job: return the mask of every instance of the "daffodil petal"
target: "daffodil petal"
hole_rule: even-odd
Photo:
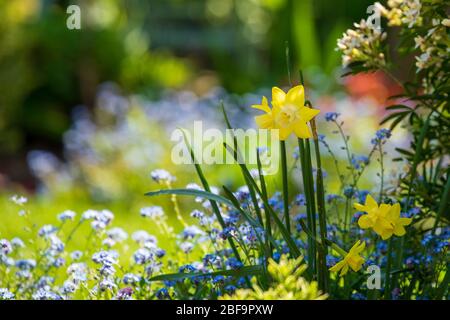
[[[273,128],[273,119],[271,115],[269,114],[265,114],[263,115],[257,116],[255,117],[255,121],[259,128],[265,129],[269,129]]]
[[[279,131],[279,139],[283,141],[287,139],[292,132],[293,131],[292,127],[286,127],[284,128],[280,128]]]
[[[400,237],[406,234],[406,232],[405,228],[401,225],[396,225],[394,229],[394,233],[395,235]]]
[[[358,203],[354,203],[354,208],[359,211],[363,212],[367,212],[366,206],[362,205]]]
[[[303,120],[307,122],[314,118],[316,115],[320,113],[320,110],[307,107],[302,107],[300,111],[300,115]]]
[[[328,270],[330,270],[332,272],[337,272],[342,269],[346,262],[343,260],[341,260]]]
[[[398,223],[404,226],[405,226],[409,225],[412,221],[412,219],[410,218],[399,218]]]
[[[387,218],[389,217],[389,213],[391,210],[391,205],[385,204],[381,204],[379,207],[378,211],[378,215],[383,218]]]
[[[387,240],[388,239],[392,236],[393,232],[392,231],[384,230],[383,230],[380,235],[381,236],[383,240]]]
[[[400,207],[399,203],[395,203],[389,210],[386,216],[387,216],[388,219],[392,221],[396,221],[399,219],[400,215]]]
[[[356,250],[356,248],[360,245],[361,241],[359,239],[352,247],[349,252],[349,253],[353,253],[354,250]]]
[[[366,242],[361,242],[359,239],[350,250],[349,253],[349,255],[357,255],[364,250],[366,244],[364,243]]]
[[[345,264],[340,273],[340,276],[344,276],[348,271],[349,269],[349,265],[347,264]]]
[[[286,96],[285,92],[279,88],[277,87],[273,87],[272,90],[272,105],[278,105],[278,106],[284,103]]]
[[[353,257],[353,258],[349,260],[349,265],[351,269],[355,272],[359,271],[361,269],[363,262],[364,264],[364,259],[362,257],[358,256],[357,257]]]
[[[358,253],[358,254],[362,252],[365,248],[366,246],[366,244],[363,240],[362,242],[356,249],[356,253]]]
[[[310,130],[307,124],[303,121],[297,121],[294,125],[294,132],[298,138],[304,138],[302,139],[311,138],[312,136]]]
[[[258,109],[263,111],[267,113],[269,113],[271,110],[268,104],[268,101],[266,97],[264,96],[260,105],[252,105],[252,108]]]
[[[294,87],[289,90],[286,96],[286,103],[292,104],[299,107],[303,107],[305,102],[304,86],[300,85],[299,85]]]
[[[377,208],[378,206],[377,202],[376,202],[370,194],[369,193],[366,197],[365,204],[367,207],[372,208]]]
[[[364,214],[366,215],[362,215],[358,220],[358,223],[359,227],[363,229],[367,229],[371,227],[373,227],[374,223],[370,216],[368,214]]]
[[[383,223],[377,220],[377,221],[373,227],[374,232],[381,236],[384,240],[392,236],[393,231],[394,229],[392,226],[383,224]]]

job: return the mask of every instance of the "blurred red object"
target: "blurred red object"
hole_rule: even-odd
[[[383,72],[378,71],[371,73],[363,73],[355,75],[350,75],[344,78],[344,84],[346,89],[352,98],[357,99],[357,100],[366,97],[371,97],[382,107],[395,103],[394,99],[389,101],[389,97],[400,94],[402,91],[401,87],[390,78]]]

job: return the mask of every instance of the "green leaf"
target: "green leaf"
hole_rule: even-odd
[[[170,281],[181,280],[200,276],[205,277],[211,277],[220,275],[224,276],[243,277],[248,276],[261,275],[264,269],[262,265],[256,265],[252,266],[245,266],[235,270],[223,270],[207,273],[198,272],[190,273],[178,273],[158,275],[153,277],[148,280],[150,281]]]
[[[408,110],[412,111],[414,110],[410,107],[405,105],[397,104],[398,105],[393,105],[386,107],[386,110]]]
[[[383,119],[380,123],[381,125],[387,122],[396,118],[398,118],[402,119],[398,121],[400,121],[405,118],[407,115],[411,113],[411,111],[402,111],[404,112],[399,112],[390,114]]]
[[[225,186],[223,186],[223,188],[226,193],[233,203],[235,208],[239,211],[244,218],[245,219],[254,227],[263,229],[263,226],[246,212],[240,206],[238,201],[230,190]],[[279,247],[275,240],[271,237],[271,235],[266,233],[265,235],[272,244],[273,246],[278,248]],[[262,240],[259,235],[255,230],[256,235],[263,246]]]
[[[145,193],[146,196],[155,196],[163,194],[178,195],[183,195],[200,197],[206,199],[218,202],[227,205],[227,206],[235,208],[234,204],[229,200],[224,197],[215,194],[210,192],[200,190],[192,189],[162,189],[162,190],[147,192],[149,193]]]
[[[436,289],[435,299],[438,300],[442,299],[445,295],[446,291],[448,291],[449,287],[450,277],[450,273],[448,269],[447,268],[445,276],[442,282],[439,286],[437,290]]]
[[[251,175],[248,169],[245,164],[239,163],[241,169],[243,174],[246,178],[247,181],[249,181],[263,201],[265,208],[267,208],[270,214],[274,220],[278,227],[284,239],[289,247],[294,258],[300,257],[300,252],[295,242],[290,235],[289,231],[286,228],[283,223],[268,203],[268,201],[262,197],[262,193],[259,188],[259,187]],[[227,151],[234,155],[236,161],[236,156],[234,150],[227,144],[225,143],[223,144]]]

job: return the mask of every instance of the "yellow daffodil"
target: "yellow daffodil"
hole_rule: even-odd
[[[260,105],[254,105],[252,106],[253,108],[261,110],[265,112],[267,114],[260,115],[255,117],[255,121],[260,128],[265,129],[275,129],[275,124],[273,114],[271,109],[268,104],[267,98],[263,97]]]
[[[362,212],[367,212],[367,214],[360,217],[358,221],[358,225],[363,229],[372,228],[377,234],[381,236],[384,240],[392,236],[393,232],[393,228],[390,222],[388,221],[386,216],[390,209],[390,205],[384,204],[378,205],[374,199],[368,194],[364,205],[362,205],[357,203],[353,204],[356,209]]]
[[[399,236],[399,237],[405,235],[406,231],[404,227],[408,225],[412,222],[412,218],[406,218],[400,217],[400,210],[401,212],[400,205],[397,203],[392,206],[391,210],[387,213],[387,218],[393,226],[394,230],[393,231],[394,235]]]
[[[354,205],[355,209],[368,213],[361,216],[358,221],[358,225],[363,229],[373,228],[374,232],[381,236],[384,241],[389,238],[394,234],[398,236],[402,236],[406,233],[404,226],[411,224],[411,219],[407,218],[400,218],[400,205],[397,203],[393,205],[385,204],[378,205],[376,201],[368,194],[364,205],[356,203]]]
[[[339,272],[341,269],[340,276],[344,276],[348,271],[350,267],[355,273],[360,270],[365,260],[360,254],[364,250],[365,246],[365,242],[358,240],[344,257],[344,259],[340,261],[333,266],[329,270],[333,272]]]
[[[358,211],[370,213],[372,210],[376,210],[378,209],[378,205],[377,203],[370,194],[366,196],[365,204],[364,205],[358,204],[360,203],[355,203],[354,206]]]
[[[298,138],[311,138],[312,134],[307,124],[321,111],[304,106],[305,102],[304,89],[302,85],[299,85],[292,88],[286,93],[278,87],[272,87],[272,108],[270,108],[266,97],[263,97],[261,105],[254,105],[251,107],[264,111],[266,114],[255,117],[255,121],[260,128],[267,129],[279,129],[280,140],[286,140],[293,131]]]

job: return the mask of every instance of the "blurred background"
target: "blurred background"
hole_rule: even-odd
[[[356,21],[366,16],[366,11],[372,0],[197,0],[90,0],[68,1],[40,0],[0,0],[0,191],[18,187],[33,192],[39,187],[39,168],[53,169],[58,161],[75,163],[77,173],[89,153],[82,141],[89,145],[90,153],[104,151],[105,133],[123,134],[118,128],[130,128],[130,122],[139,112],[144,113],[158,126],[163,116],[183,122],[187,113],[201,120],[209,110],[214,118],[219,98],[228,101],[233,114],[241,121],[248,112],[248,105],[261,98],[256,93],[269,94],[270,87],[288,85],[285,53],[286,43],[289,43],[293,78],[298,83],[298,69],[304,71],[310,94],[325,111],[330,110],[358,108],[359,117],[383,113],[384,100],[391,94],[389,83],[382,75],[374,74],[341,80],[340,55],[334,50],[337,38]],[[81,8],[81,30],[70,30],[66,27],[67,7],[75,3]],[[145,151],[152,143],[150,138],[135,146],[135,153],[127,158],[140,158],[138,150],[156,160],[152,151]],[[131,137],[115,150],[121,154],[137,140]],[[117,153],[109,152],[108,164],[118,159]],[[92,135],[101,135],[104,142],[95,144]],[[375,129],[380,115],[368,122]],[[145,128],[150,122],[145,122],[135,126]]]
[[[17,209],[10,199],[15,193],[28,197],[27,209],[39,223],[52,223],[56,214],[67,209],[82,212],[88,209],[109,209],[116,213],[117,222],[130,230],[141,226],[141,220],[129,217],[138,217],[140,208],[153,204],[162,206],[172,216],[171,204],[166,197],[146,198],[143,193],[161,187],[150,179],[150,171],[161,167],[177,177],[174,187],[184,187],[189,183],[198,183],[192,166],[174,165],[171,160],[171,133],[175,127],[188,127],[196,120],[202,120],[205,127],[225,128],[218,103],[224,101],[234,127],[248,128],[255,126],[253,118],[257,113],[248,106],[260,101],[262,95],[270,96],[271,86],[287,88],[289,84],[286,65],[286,42],[290,47],[292,82],[299,83],[299,70],[303,70],[308,97],[322,112],[318,118],[320,133],[325,134],[337,157],[343,159],[340,169],[345,171],[347,158],[335,125],[324,121],[325,112],[339,112],[355,156],[367,154],[372,146],[370,142],[383,116],[387,98],[396,92],[395,86],[382,74],[375,73],[342,78],[341,57],[335,50],[337,38],[356,21],[366,17],[371,0],[83,0],[76,1],[33,0],[0,0],[0,210],[4,223],[0,224],[0,236],[27,235],[17,222]],[[243,182],[238,168],[228,165],[203,167],[210,183],[238,188]],[[324,150],[327,193],[338,192],[340,185],[334,163]],[[70,30],[66,27],[67,7],[75,3],[81,8],[81,30]],[[289,165],[293,183],[298,184],[291,192],[301,192],[300,175],[296,170],[295,143],[291,140]],[[362,179],[362,187],[369,189],[378,182],[378,166],[375,160]],[[387,160],[387,189],[391,178],[394,184],[400,169]],[[388,150],[406,143],[405,134],[398,129]],[[273,192],[281,185],[278,176],[267,178]],[[190,199],[181,199],[186,216],[192,207]]]

